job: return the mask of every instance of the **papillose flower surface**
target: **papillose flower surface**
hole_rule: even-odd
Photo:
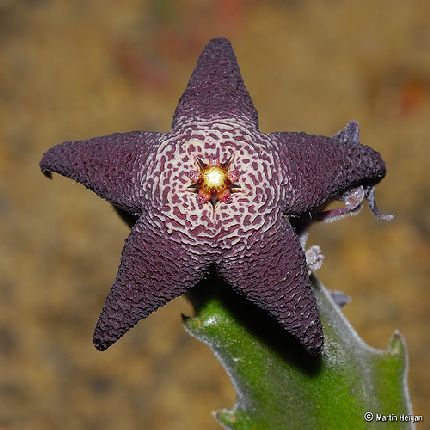
[[[204,49],[173,117],[172,129],[167,133],[136,131],[62,143],[47,151],[39,164],[47,177],[56,172],[80,182],[121,211],[133,215],[137,220],[125,242],[117,275],[95,328],[94,345],[104,351],[139,321],[169,301],[193,288],[212,267],[240,294],[267,312],[311,354],[319,353],[323,345],[323,334],[316,301],[310,286],[308,265],[299,232],[291,225],[294,220],[311,215],[313,219],[332,220],[358,211],[366,198],[374,213],[385,220],[390,218],[379,213],[374,201],[374,187],[385,175],[385,165],[379,153],[359,143],[359,126],[353,121],[332,137],[293,132],[261,133],[258,127],[258,116],[244,83],[230,42],[222,37],[210,41]],[[345,207],[323,211],[324,205],[336,199],[345,201]]]

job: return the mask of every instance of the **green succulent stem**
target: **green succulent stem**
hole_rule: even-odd
[[[404,340],[399,333],[395,332],[386,350],[378,350],[370,347],[359,337],[332,298],[330,292],[313,277],[312,287],[317,299],[324,331],[325,343],[322,355],[317,357],[309,356],[290,335],[265,313],[236,294],[220,280],[215,278],[205,280],[188,295],[196,311],[193,318],[184,317],[187,332],[209,346],[229,374],[237,394],[237,402],[231,410],[222,410],[215,413],[215,417],[224,428],[238,430],[349,429],[414,429],[413,423],[400,419],[411,414],[411,407],[406,379],[407,367],[407,355]],[[372,413],[373,419],[366,422],[365,413]]]

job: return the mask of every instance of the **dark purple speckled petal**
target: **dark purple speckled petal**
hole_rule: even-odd
[[[217,38],[210,41],[206,46],[201,54],[185,91],[179,101],[173,117],[172,129],[182,121],[199,118],[214,119],[215,116],[227,118],[240,118],[257,127],[258,123],[258,116],[250,96],[244,84],[233,49],[229,41],[224,38]]]
[[[269,135],[272,140],[276,144],[281,165],[282,176],[287,179],[286,199],[282,204],[283,210],[290,215],[299,215],[310,211],[344,194],[344,192],[366,183],[378,183],[385,175],[386,171],[385,164],[379,153],[367,146],[359,144],[353,139],[347,141],[323,136],[309,135],[305,133],[277,132]],[[346,138],[342,134],[342,139]]]
[[[66,142],[55,146],[47,151],[40,162],[40,166],[45,175],[51,177],[51,172],[55,172],[81,183],[117,207],[130,213],[140,213],[142,208],[142,202],[140,176],[140,171],[161,134],[153,132],[135,131],[124,133],[116,133],[106,136],[97,137],[87,140]]]
[[[236,290],[252,302],[268,312],[312,354],[320,353],[323,343],[323,334],[315,297],[311,289],[305,257],[298,237],[286,219],[280,217],[279,221],[262,235],[256,235],[252,246],[246,250],[246,255],[236,264],[234,259],[225,260],[220,269],[220,275]]]
[[[196,254],[188,252],[174,240],[175,233],[169,236],[164,230],[145,223],[141,218],[133,228],[125,243],[119,268],[116,279],[107,297],[101,314],[96,325],[93,341],[97,349],[104,350],[114,343],[121,337],[141,319],[147,316],[172,299],[183,294],[203,277],[206,270],[206,264],[199,260]]]

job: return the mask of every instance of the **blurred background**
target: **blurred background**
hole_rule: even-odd
[[[81,186],[56,175],[51,183],[40,173],[38,163],[44,151],[58,142],[135,129],[168,131],[171,116],[203,46],[210,38],[221,35],[231,38],[247,86],[259,112],[262,131],[289,130],[331,135],[353,118],[361,123],[362,141],[381,152],[388,165],[388,175],[377,189],[377,201],[382,210],[397,215],[393,223],[378,222],[366,207],[359,215],[335,223],[313,226],[309,242],[320,244],[327,259],[318,275],[328,287],[346,292],[354,298],[344,312],[369,345],[384,349],[395,328],[406,337],[410,358],[409,383],[415,414],[424,414],[430,410],[430,289],[430,185],[429,181],[430,131],[430,7],[429,1],[343,1],[135,0],[63,0],[0,0],[0,426],[1,430],[100,429],[218,429],[209,411],[234,405],[235,393],[223,369],[205,346],[188,337],[182,329],[180,314],[193,312],[184,298],[179,298],[144,321],[104,354],[95,350],[91,342],[94,325],[117,270],[121,250],[128,230],[108,204]],[[419,428],[430,428],[430,415]]]

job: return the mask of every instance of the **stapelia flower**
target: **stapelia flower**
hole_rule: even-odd
[[[382,217],[375,207],[373,188],[385,175],[385,165],[379,153],[359,143],[357,124],[352,122],[332,138],[293,132],[263,133],[259,131],[257,113],[243,82],[233,50],[228,40],[220,38],[210,41],[204,50],[174,113],[171,132],[165,133],[138,131],[112,134],[83,141],[66,142],[47,150],[39,164],[47,177],[56,172],[80,182],[121,211],[138,218],[125,242],[118,273],[95,328],[94,345],[104,351],[139,321],[169,301],[193,288],[212,266],[239,294],[266,311],[311,353],[321,352],[323,336],[316,300],[311,290],[306,255],[297,232],[289,222],[311,213],[318,219],[334,219],[357,211],[366,197],[374,212]],[[323,212],[319,209],[334,199],[344,199],[345,207]]]

